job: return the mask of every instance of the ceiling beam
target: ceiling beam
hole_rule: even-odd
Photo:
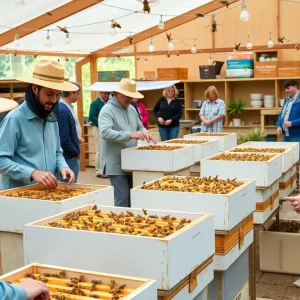
[[[31,20],[5,32],[0,35],[0,46],[2,46],[11,43],[14,39],[15,33],[18,28],[18,33],[20,38],[24,37],[35,32],[36,30],[44,28],[59,21],[77,13],[88,8],[97,4],[104,0],[87,1],[81,0],[72,0],[72,1],[61,6],[57,8],[43,14]]]
[[[208,14],[219,9],[225,6],[218,0],[214,0],[206,4],[198,7],[179,16],[164,22],[165,25],[163,30],[160,30],[157,25],[154,26],[146,30],[136,34],[132,36],[133,38],[133,43],[136,44],[148,39],[153,36],[157,35],[194,20],[197,19],[196,15],[197,13]],[[95,51],[97,58],[102,57],[108,56],[111,52],[120,49],[130,46],[128,38],[122,40],[104,48]],[[240,1],[238,0],[229,0],[230,4]]]
[[[245,47],[241,47],[239,48],[239,52],[244,51],[248,51],[273,50],[294,49],[296,50],[296,47],[300,46],[300,45],[292,43],[290,44],[281,44],[273,45],[275,46],[271,49],[266,45],[253,46],[252,50],[249,50]],[[152,56],[167,55],[169,51],[165,50],[163,51],[156,51],[152,52],[146,51],[142,52],[122,53],[118,54],[118,57],[123,57],[133,56],[138,57],[145,56],[150,57]],[[207,53],[223,53],[234,52],[233,47],[225,47],[223,48],[216,48],[198,49],[198,53],[196,54]],[[181,55],[187,55],[185,54],[195,55],[193,54],[192,54],[190,49],[186,49],[184,50],[175,50],[170,53],[172,55],[177,55],[177,53]],[[107,57],[117,57],[116,54],[114,54],[110,53]]]
[[[52,52],[34,51],[15,50],[9,49],[11,50],[0,49],[0,54],[8,54],[25,55],[29,55],[33,56],[35,55],[42,56],[46,56],[65,57],[85,57],[89,55],[90,54],[84,53],[68,53],[62,52],[64,53],[58,52]]]

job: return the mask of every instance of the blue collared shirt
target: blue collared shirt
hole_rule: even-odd
[[[62,150],[60,145],[59,130],[57,122],[45,122],[36,116],[29,108],[26,102],[24,103],[8,114],[0,125],[0,174],[2,174],[2,189],[7,189],[31,184],[36,182],[30,181],[30,176],[34,170],[48,171],[55,175],[59,173],[62,168],[68,168],[62,153]]]
[[[26,291],[22,286],[18,285],[13,285],[0,281],[0,299],[3,300],[16,300],[14,299],[21,300],[26,300],[28,299]]]
[[[225,116],[225,106],[224,101],[220,99],[216,99],[213,103],[209,100],[204,101],[201,107],[201,109],[199,115],[203,115],[207,120],[211,120],[212,119],[218,115],[220,115],[223,117]],[[215,122],[210,126],[208,126],[203,123],[202,124],[202,128],[200,129],[204,132],[222,132],[223,122],[223,118],[219,120]]]

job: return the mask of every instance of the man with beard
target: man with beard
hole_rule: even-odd
[[[7,189],[37,183],[41,184],[48,189],[53,189],[57,187],[57,179],[60,174],[63,179],[69,178],[69,184],[74,183],[74,174],[67,165],[60,146],[59,131],[57,122],[58,114],[58,109],[57,104],[61,95],[61,91],[75,91],[79,88],[71,83],[64,81],[64,69],[62,65],[57,62],[43,59],[36,63],[31,77],[17,79],[17,80],[29,83],[26,93],[26,101],[21,105],[6,116],[1,125],[0,132],[0,172],[2,175],[2,188]]]

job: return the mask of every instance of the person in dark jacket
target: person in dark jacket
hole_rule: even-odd
[[[164,141],[177,138],[179,133],[179,128],[180,124],[179,121],[182,115],[182,105],[181,100],[177,99],[178,93],[177,89],[174,85],[165,89],[163,92],[163,97],[159,99],[155,106],[153,110],[154,115],[158,122],[158,127],[160,135],[162,141]]]
[[[62,98],[59,104],[59,117],[58,121],[60,138],[61,142],[61,147],[63,150],[63,155],[68,165],[75,175],[75,182],[77,182],[79,170],[80,157],[80,153],[79,138],[76,127],[76,118],[73,105],[71,105],[75,103],[79,100],[81,93],[81,87],[79,84],[72,82],[80,89],[74,92],[62,92]]]

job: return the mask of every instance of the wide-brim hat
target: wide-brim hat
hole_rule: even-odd
[[[25,82],[56,90],[70,92],[79,90],[78,86],[64,80],[64,67],[59,63],[55,61],[44,59],[42,59],[36,63],[31,77],[15,78],[19,81]]]
[[[118,88],[114,88],[113,91],[113,92],[117,92],[129,97],[140,99],[145,97],[144,96],[136,90],[136,82],[133,80],[127,78],[123,78],[120,82],[120,84]]]
[[[19,104],[15,101],[10,99],[3,98],[0,98],[0,113],[9,111],[15,109],[18,105]]]

